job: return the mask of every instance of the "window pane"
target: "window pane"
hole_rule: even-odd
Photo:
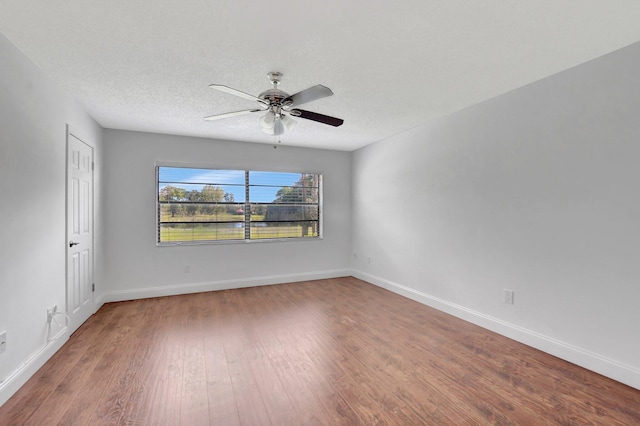
[[[292,186],[296,182],[300,180],[301,176],[305,175],[305,174],[298,173],[268,172],[262,171],[249,171],[249,181],[250,185],[286,186]]]
[[[251,202],[280,202],[299,203],[318,202],[319,175],[294,173],[258,172],[249,172],[250,198]]]
[[[218,170],[170,167],[158,167],[158,180],[159,200],[164,201],[209,201],[232,202],[245,203],[245,170]]]
[[[319,188],[299,187],[285,187],[250,186],[250,198],[252,202],[257,202],[266,203],[270,202],[279,203],[296,203],[300,204],[305,203],[317,203],[319,198]]]
[[[214,203],[160,203],[161,212],[160,223],[169,222],[244,222],[244,204],[232,203],[234,204]]]
[[[196,241],[244,239],[244,222],[237,222],[235,223],[162,223],[160,226],[160,240],[163,242],[185,242]]]
[[[190,201],[221,202],[239,202],[244,203],[245,199],[245,195],[244,186],[224,185],[177,183],[168,184],[164,183],[160,183],[159,192],[159,197],[160,201]]]
[[[158,167],[159,183],[188,183],[211,184],[220,185],[227,184],[244,185],[245,181],[245,170],[224,170],[204,169],[180,167],[161,167]]]
[[[251,206],[252,211],[259,211],[264,213],[260,218],[254,218],[253,215],[251,221],[285,221],[308,220],[318,220],[319,210],[317,205],[306,205],[284,204],[260,204]]]
[[[251,222],[251,239],[265,239],[288,238],[317,237],[318,235],[318,221],[304,221],[300,222]]]

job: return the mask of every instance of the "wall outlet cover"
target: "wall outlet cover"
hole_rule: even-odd
[[[504,303],[509,304],[514,304],[514,292],[511,290],[505,289],[504,292]]]

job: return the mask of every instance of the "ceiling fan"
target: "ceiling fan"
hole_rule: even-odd
[[[266,112],[259,120],[263,131],[270,135],[281,135],[286,130],[292,130],[296,123],[291,117],[298,117],[337,127],[343,124],[344,120],[310,111],[299,109],[297,106],[316,100],[333,95],[330,89],[322,85],[316,85],[291,95],[277,88],[283,75],[279,72],[271,72],[267,74],[273,87],[261,93],[257,97],[223,85],[212,84],[208,87],[227,93],[258,102],[257,108],[238,111],[205,117],[204,119],[210,121],[253,113]]]

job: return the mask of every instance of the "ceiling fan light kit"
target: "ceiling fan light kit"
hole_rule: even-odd
[[[256,108],[209,116],[203,119],[210,121],[242,115],[260,112],[266,113],[258,119],[264,133],[271,135],[282,135],[285,129],[290,132],[295,126],[297,122],[290,117],[297,117],[337,127],[343,124],[344,120],[310,111],[298,109],[296,106],[333,95],[330,89],[322,85],[316,85],[291,95],[277,88],[283,75],[279,72],[271,72],[267,75],[273,87],[260,93],[257,97],[224,85],[212,84],[208,87],[249,100],[255,101],[260,105]]]

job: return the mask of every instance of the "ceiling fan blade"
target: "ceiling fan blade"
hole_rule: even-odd
[[[205,117],[204,116],[204,120],[212,121],[215,120],[227,118],[237,116],[243,115],[256,112],[261,112],[265,110],[259,109],[251,109],[249,110],[244,110],[232,112],[216,115]]]
[[[286,107],[293,107],[319,99],[333,95],[333,92],[328,88],[322,85],[317,85],[301,91],[289,96],[282,101],[282,104]]]
[[[345,120],[329,116],[309,111],[297,109],[289,111],[292,116],[306,119],[337,127],[343,124]]]
[[[256,101],[265,106],[269,106],[269,101],[260,98],[232,88],[223,85],[211,84],[209,87],[220,91],[240,97],[249,100]]]

